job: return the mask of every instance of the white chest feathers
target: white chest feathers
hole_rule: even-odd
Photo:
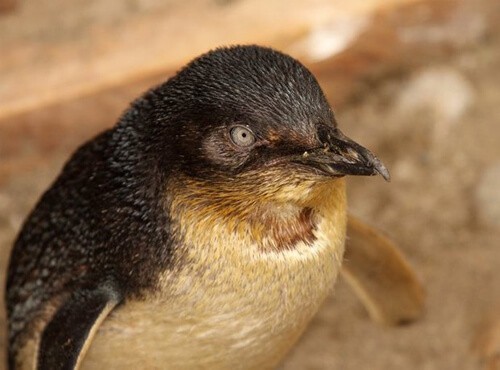
[[[222,231],[214,241],[214,245],[204,245],[205,250],[187,250],[185,261],[179,269],[166,272],[161,276],[159,284],[161,288],[158,294],[142,301],[129,301],[110,315],[99,330],[83,363],[83,369],[271,369],[277,366],[299,337],[331,289],[338,273],[344,249],[345,227],[345,213],[341,211],[321,216],[314,232],[315,239],[310,245],[300,241],[293,249],[276,252],[258,252],[257,246],[241,248],[241,241],[236,235],[225,235]]]

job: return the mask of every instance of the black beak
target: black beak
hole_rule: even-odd
[[[304,152],[300,157],[296,157],[293,161],[300,164],[310,166],[330,176],[358,175],[369,176],[380,174],[386,181],[390,181],[390,175],[388,170],[378,158],[368,150],[347,137],[341,131],[336,128],[330,127],[323,127],[318,133],[319,139],[323,146],[310,151]]]

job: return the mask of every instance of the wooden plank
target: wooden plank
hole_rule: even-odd
[[[319,25],[350,17],[364,16],[383,6],[405,3],[412,0],[316,0],[312,2],[297,0],[248,0],[230,1],[196,0],[187,2],[152,0],[145,2],[105,2],[81,0],[68,1],[62,0],[25,0],[17,12],[10,17],[0,17],[0,118],[48,104],[65,100],[174,69],[201,52],[222,45],[241,43],[256,43],[282,47],[290,44],[292,40]]]
[[[0,0],[0,16],[4,14],[5,13],[12,11],[16,6],[16,0]]]

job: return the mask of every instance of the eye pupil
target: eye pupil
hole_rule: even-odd
[[[238,146],[243,147],[248,147],[252,146],[255,142],[255,137],[253,133],[247,128],[243,126],[234,126],[230,131],[230,136],[233,143]]]

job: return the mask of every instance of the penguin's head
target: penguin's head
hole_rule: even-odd
[[[246,204],[245,200],[260,200],[303,202],[316,184],[333,181],[346,175],[382,175],[387,181],[390,175],[384,165],[368,150],[347,137],[339,130],[333,113],[316,79],[301,63],[291,57],[268,48],[253,46],[237,46],[214,50],[194,60],[171,79],[149,93],[148,106],[154,113],[149,120],[156,129],[155,133],[166,145],[162,146],[163,166],[169,170],[169,178],[174,182],[184,179],[182,187],[197,189],[199,197],[230,197],[234,203]]]

